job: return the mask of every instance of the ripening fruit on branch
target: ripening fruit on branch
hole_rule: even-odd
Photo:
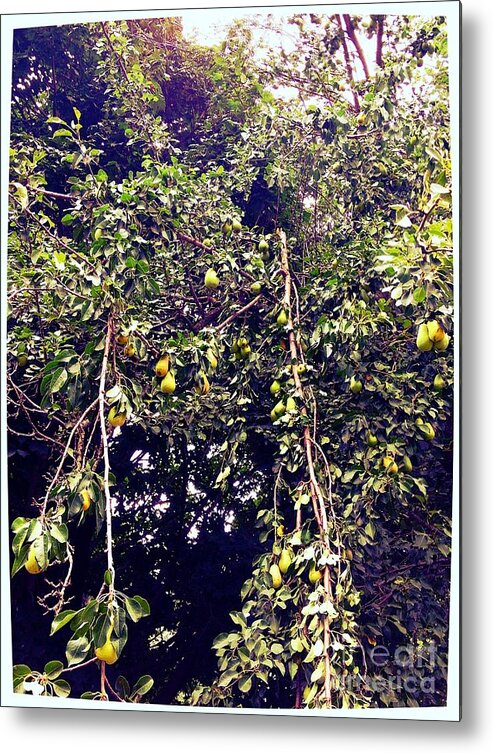
[[[33,542],[30,547],[28,552],[28,556],[24,566],[27,571],[31,574],[38,574],[42,572],[44,568],[41,567],[36,557],[36,548],[34,542]]]
[[[442,391],[447,385],[445,380],[444,379],[440,374],[436,374],[433,384],[434,389],[438,391]]]
[[[218,365],[218,360],[216,354],[212,348],[207,349],[207,358],[210,364],[212,370],[216,369]]]
[[[287,549],[283,549],[280,556],[278,565],[281,573],[285,574],[289,568],[291,564],[291,557],[289,552]]]
[[[175,392],[176,387],[176,383],[175,378],[172,372],[168,371],[166,375],[162,380],[160,386],[161,391],[167,394],[171,394]]]
[[[270,386],[270,395],[274,395],[278,394],[281,389],[281,385],[279,381],[278,380],[274,380]]]
[[[112,642],[111,641],[111,635],[113,631],[113,625],[110,625],[109,629],[108,629],[105,643],[100,647],[95,649],[95,654],[98,659],[108,664],[113,664],[117,661],[118,657],[116,651]]]
[[[403,466],[405,470],[407,473],[411,473],[413,469],[413,465],[411,459],[406,454],[403,458]]]
[[[395,475],[398,471],[398,466],[393,457],[391,456],[384,456],[382,460],[382,464],[389,475]]]
[[[449,344],[450,340],[450,339],[449,335],[445,333],[444,338],[439,341],[435,343],[435,350],[441,352],[446,350]]]
[[[26,355],[24,354],[19,354],[17,357],[17,361],[18,365],[22,368],[26,367],[28,363],[28,359]]]
[[[369,431],[368,430],[367,437],[367,442],[370,447],[374,447],[378,444],[378,440],[376,436]]]
[[[203,245],[207,247],[208,248],[212,247],[212,240],[209,238],[205,238],[203,241]]]
[[[299,375],[303,375],[306,371],[306,365],[303,363],[299,363],[297,366],[297,372]]]
[[[288,317],[287,313],[283,308],[278,315],[277,318],[277,325],[280,327],[284,327],[288,322]]]
[[[437,321],[434,320],[427,323],[428,332],[428,336],[432,342],[436,343],[444,339],[445,333],[442,327]]]
[[[277,526],[276,532],[279,537],[281,537],[283,536],[285,531],[284,526],[284,525],[280,524],[282,525]]]
[[[214,269],[211,268],[207,270],[205,275],[204,282],[206,288],[212,290],[216,290],[219,285],[219,279]]]
[[[91,502],[91,498],[87,489],[83,489],[80,494],[80,495],[82,499],[82,508],[85,512],[86,511],[90,508]]]
[[[271,417],[273,421],[277,420],[280,417],[285,414],[286,410],[286,406],[282,400],[281,399],[274,407],[271,412]]]
[[[116,336],[116,342],[121,345],[125,345],[127,344],[129,340],[129,336],[121,333]]]
[[[314,585],[318,583],[322,577],[322,573],[316,568],[315,563],[312,562],[309,572],[309,580],[312,585]]]
[[[246,360],[248,359],[251,352],[251,347],[247,342],[247,344],[241,347],[240,350],[240,354],[243,359]]]
[[[252,293],[253,292],[254,294],[258,294],[261,292],[262,288],[262,286],[260,282],[253,282],[250,287]]]
[[[359,113],[356,120],[358,127],[362,128],[366,125],[367,121],[367,117],[366,117],[365,113]]]
[[[129,343],[125,346],[124,351],[124,355],[128,357],[132,357],[136,354],[136,350],[134,346],[134,345]]]
[[[166,376],[169,370],[170,359],[168,354],[165,354],[160,357],[155,367],[155,372],[158,377],[162,378]]]
[[[207,395],[210,390],[210,382],[205,374],[201,374],[201,382],[195,386],[195,392],[200,395]]]
[[[228,239],[231,235],[233,230],[233,225],[231,217],[228,216],[223,224],[221,229],[223,233]]]
[[[359,380],[353,375],[351,378],[350,383],[350,389],[353,394],[357,394],[361,392],[363,385],[361,381]]]
[[[272,564],[269,569],[269,573],[271,577],[273,586],[276,590],[280,588],[282,584],[282,577],[281,572],[277,564]]]
[[[286,410],[291,413],[293,413],[297,412],[297,408],[296,403],[293,397],[289,396],[286,401]]]
[[[112,427],[121,427],[125,423],[126,419],[126,412],[118,413],[116,406],[112,406],[108,414],[108,421]]]
[[[232,223],[232,231],[235,233],[240,233],[242,229],[242,224],[236,219],[234,219]]]
[[[267,253],[268,255],[269,250],[269,246],[268,242],[264,239],[261,239],[258,244],[258,249],[259,251],[262,255]]]
[[[419,428],[423,435],[426,440],[430,441],[434,439],[436,435],[435,431],[432,425],[428,422],[421,424],[420,426],[419,424]]]
[[[428,327],[426,323],[424,323],[419,326],[417,335],[416,344],[419,350],[423,352],[427,352],[432,350],[433,346],[433,342],[430,338],[428,332]]]

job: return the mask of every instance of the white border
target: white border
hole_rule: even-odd
[[[2,612],[1,635],[1,701],[3,706],[46,708],[148,711],[276,716],[325,717],[460,721],[460,638],[459,634],[460,524],[460,378],[459,370],[461,346],[459,327],[460,283],[460,98],[460,4],[457,0],[452,2],[358,3],[339,5],[294,5],[225,6],[225,10],[237,8],[238,13],[224,13],[224,22],[228,16],[265,12],[281,15],[299,10],[331,13],[348,12],[421,15],[441,15],[447,18],[449,45],[450,101],[452,173],[455,328],[454,339],[454,446],[450,620],[449,625],[448,694],[446,706],[425,708],[304,710],[188,707],[148,704],[104,703],[78,699],[42,698],[16,694],[12,690],[12,670],[9,561],[10,539],[7,497],[7,474],[2,472],[0,489],[2,502],[1,515],[1,608]],[[14,29],[132,18],[152,18],[170,15],[190,17],[198,26],[201,13],[208,9],[183,9],[178,4],[168,10],[87,11],[70,13],[2,15],[1,40],[1,78],[2,90],[0,175],[2,188],[0,199],[1,215],[1,248],[7,250],[8,164],[8,151],[10,127],[10,101],[12,58],[12,37]],[[6,252],[1,254],[0,310],[1,314],[0,337],[2,344],[0,405],[1,469],[7,469],[6,422]]]

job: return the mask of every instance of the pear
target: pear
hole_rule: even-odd
[[[244,360],[248,359],[249,356],[251,352],[251,346],[248,344],[244,345],[246,346],[241,347],[240,352],[241,355]]]
[[[27,571],[31,574],[37,574],[42,573],[43,569],[40,565],[36,557],[36,547],[33,541],[28,551],[28,556],[24,566]]]
[[[394,460],[389,466],[387,470],[388,474],[393,475],[395,475],[398,471],[398,466],[396,462]]]
[[[212,290],[216,290],[219,285],[219,279],[214,269],[211,268],[207,270],[205,275],[204,282],[206,288]]]
[[[126,419],[126,412],[118,413],[116,407],[112,406],[108,414],[108,421],[112,427],[121,427],[125,423]]]
[[[287,398],[286,403],[286,407],[287,411],[292,413],[297,412],[297,408],[295,400],[291,396]]]
[[[125,334],[119,333],[116,338],[116,342],[121,345],[125,345],[127,344],[129,340],[129,336]]]
[[[286,573],[291,564],[291,557],[289,552],[287,549],[283,549],[280,556],[279,561],[279,569],[282,574]]]
[[[262,286],[260,282],[253,282],[250,288],[252,293],[253,292],[254,294],[258,294],[261,292],[262,288]]]
[[[420,428],[420,429],[424,435],[424,438],[430,441],[434,439],[436,435],[433,426],[429,423],[424,423]]]
[[[91,498],[89,493],[87,489],[83,489],[80,494],[80,495],[82,499],[82,508],[85,512],[86,511],[88,510],[91,504]]]
[[[320,580],[322,576],[322,573],[316,568],[315,563],[312,562],[309,572],[309,580],[312,585],[313,585],[317,584]]]
[[[155,367],[155,372],[158,377],[162,378],[166,376],[169,370],[170,359],[168,354],[165,354],[160,357]]]
[[[354,374],[351,378],[350,383],[350,389],[353,394],[357,394],[361,392],[363,385],[361,381],[355,378]]]
[[[449,345],[450,339],[449,335],[445,333],[443,338],[439,341],[435,343],[435,350],[438,351],[445,351]]]
[[[435,378],[434,379],[433,386],[435,390],[439,391],[443,390],[446,386],[446,382],[440,374],[436,374]]]
[[[363,113],[359,113],[356,120],[358,127],[362,128],[366,125],[367,121],[366,115]]]
[[[135,347],[131,344],[127,344],[124,349],[124,355],[128,357],[132,357],[135,355],[136,351]]]
[[[208,248],[212,247],[212,240],[209,238],[205,238],[203,241],[203,245],[207,247]]]
[[[24,354],[20,354],[17,356],[17,360],[18,364],[21,368],[25,368],[27,366],[28,360],[27,356]]]
[[[202,373],[201,378],[203,383],[196,385],[195,390],[197,394],[204,395],[208,394],[210,390],[210,384],[208,379],[206,375]]]
[[[279,537],[282,537],[284,534],[285,530],[284,525],[280,524],[281,525],[277,526],[276,532]]]
[[[415,425],[419,427],[422,426],[423,426],[424,422],[422,418],[420,417],[418,417],[415,421]]]
[[[97,241],[101,238],[102,234],[102,229],[99,227],[95,229],[94,234],[94,239]]]
[[[95,654],[98,659],[108,664],[113,664],[117,661],[118,657],[115,649],[113,644],[110,640],[113,629],[113,625],[111,624],[107,631],[106,640],[104,644],[100,647],[95,649]]]
[[[222,231],[224,235],[228,238],[231,236],[233,229],[233,225],[231,217],[228,216],[222,226]]]
[[[242,224],[236,219],[234,219],[232,223],[232,231],[235,233],[240,233],[242,229]]]
[[[272,564],[269,569],[269,571],[272,581],[273,586],[276,590],[280,588],[282,584],[282,577],[280,569],[277,564]]]
[[[274,380],[270,386],[270,394],[272,395],[276,395],[281,389],[281,385],[279,381],[275,380]]]
[[[428,330],[428,336],[430,340],[435,343],[439,342],[444,339],[445,333],[441,325],[437,321],[433,320],[433,321],[428,322],[427,326]]]
[[[306,365],[303,363],[301,363],[297,365],[297,371],[299,375],[303,375],[306,371]]]
[[[285,310],[283,308],[278,315],[277,318],[277,323],[279,327],[284,327],[288,322],[288,316]]]
[[[269,246],[268,242],[264,239],[260,239],[258,246],[258,249],[261,254],[266,254],[269,250]]]
[[[286,406],[281,399],[274,407],[273,410],[277,417],[283,416],[286,411]]]
[[[166,375],[162,380],[160,385],[161,391],[167,394],[173,394],[176,388],[176,383],[175,378],[172,372],[168,371]]]
[[[376,436],[369,431],[368,430],[367,437],[367,442],[370,447],[374,447],[378,444],[378,440]]]
[[[426,323],[424,323],[419,326],[416,342],[418,349],[423,352],[429,352],[433,347],[433,343],[429,336],[428,331],[428,327]]]
[[[385,469],[388,470],[394,461],[392,457],[390,456],[384,456],[382,460],[382,464]]]
[[[207,351],[207,358],[209,362],[212,369],[214,370],[216,369],[218,364],[218,360],[216,354],[210,347]]]
[[[411,460],[406,454],[403,458],[403,466],[405,470],[407,473],[411,473],[413,469],[413,465]]]

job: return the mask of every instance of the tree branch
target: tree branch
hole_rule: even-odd
[[[365,57],[364,53],[355,33],[354,26],[351,18],[349,14],[343,14],[344,21],[346,26],[346,30],[349,38],[352,42],[356,50],[364,71],[365,77],[368,80],[370,76],[368,66]]]

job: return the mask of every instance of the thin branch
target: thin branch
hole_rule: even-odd
[[[347,74],[353,96],[355,110],[358,114],[360,111],[360,107],[358,95],[355,89],[353,72],[348,49],[346,38],[344,34],[342,23],[340,14],[336,16],[341,35],[343,50]]]
[[[113,338],[113,319],[111,313],[108,318],[107,331],[101,369],[98,398],[101,436],[103,448],[104,466],[103,480],[105,501],[106,532],[107,554],[107,568],[111,574],[111,582],[109,586],[110,596],[114,591],[114,577],[112,529],[112,520],[111,497],[109,487],[109,474],[110,468],[107,431],[106,427],[105,404],[106,375],[111,343]]]
[[[354,26],[351,18],[349,14],[343,14],[344,21],[346,26],[347,35],[352,42],[356,50],[364,71],[365,77],[368,80],[370,76],[368,67],[363,50],[355,33]]]
[[[382,52],[383,44],[383,37],[385,18],[382,14],[377,17],[377,36],[376,59],[376,65],[383,69],[384,67]]]
[[[237,311],[232,314],[223,322],[217,326],[216,330],[220,331],[227,327],[230,323],[240,316],[255,305],[262,297],[262,294],[259,294],[254,298],[247,304]]]

